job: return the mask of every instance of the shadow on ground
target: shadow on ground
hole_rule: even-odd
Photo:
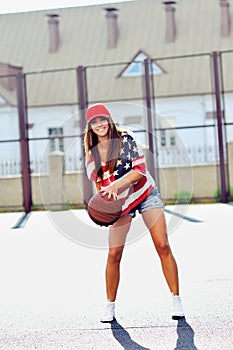
[[[197,350],[197,348],[194,343],[194,332],[192,328],[187,322],[185,318],[182,318],[178,320],[177,329],[177,334],[178,336],[176,345],[174,349],[172,350]],[[151,350],[151,349],[144,347],[133,340],[128,332],[115,320],[111,323],[111,327],[112,333],[114,337],[119,343],[123,348],[125,350]]]
[[[111,323],[111,328],[113,335],[115,338],[123,348],[125,350],[151,350],[148,348],[144,347],[137,343],[133,340],[132,339],[127,331],[115,320],[112,322]]]
[[[175,350],[188,350],[186,349],[193,350],[197,350],[197,348],[194,343],[194,332],[192,328],[187,322],[185,318],[182,318],[178,320],[177,329],[177,334],[178,336],[176,346],[174,349]]]

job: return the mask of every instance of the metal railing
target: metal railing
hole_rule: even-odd
[[[218,155],[216,154],[216,150],[214,146],[202,147],[198,146],[187,147],[187,152],[189,156],[191,166],[200,165],[204,165],[217,164],[219,161]],[[175,167],[179,166],[186,165],[186,158],[184,157],[183,150],[176,147],[171,151],[165,148],[160,148],[159,155],[159,167]],[[17,175],[21,175],[22,169],[21,158],[12,158],[10,159],[0,159],[0,177],[4,177]],[[31,174],[45,174],[49,172],[48,165],[48,161],[46,157],[41,159],[36,157],[30,159],[30,168]],[[65,157],[65,161],[64,168],[65,172],[73,172],[79,170],[83,170],[83,160],[78,156],[70,155],[67,157]]]

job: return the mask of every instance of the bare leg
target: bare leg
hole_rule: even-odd
[[[175,295],[179,295],[179,290],[178,271],[176,262],[173,255],[169,244],[167,235],[165,218],[164,213],[162,208],[157,208],[146,211],[142,214],[144,221],[150,232],[152,239],[161,261],[162,268],[166,281],[171,292]]]
[[[130,228],[132,218],[128,216],[119,219],[115,224],[110,227],[109,236],[109,250],[106,268],[106,286],[107,298],[111,301],[115,301],[118,287],[120,278],[120,263],[122,255],[127,234]]]

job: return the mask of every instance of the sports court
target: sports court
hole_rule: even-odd
[[[104,271],[107,251],[104,247],[106,236],[105,229],[98,230],[90,220],[85,210],[49,212],[32,212],[23,222],[21,213],[1,213],[0,278],[1,282],[0,299],[0,349],[9,350],[55,350],[128,349],[172,350],[198,349],[202,350],[232,349],[232,311],[233,307],[232,294],[232,221],[233,205],[218,203],[216,204],[192,204],[182,210],[182,206],[165,206],[167,223],[170,230],[169,239],[180,270],[180,287],[186,316],[185,320],[173,321],[170,316],[171,299],[162,274],[157,254],[139,216],[135,218],[130,232],[137,232],[139,236],[134,236],[126,245],[122,262],[122,273],[116,311],[116,321],[111,324],[101,324],[99,320],[105,301]],[[99,247],[77,240],[91,234],[102,235]],[[71,213],[74,219],[71,229],[68,222]],[[68,227],[67,231],[62,233],[62,227]],[[84,235],[80,235],[80,229],[85,231]],[[64,221],[67,226],[61,226]],[[75,230],[79,235],[75,237]]]
[[[227,0],[207,0],[171,1],[140,0],[121,2],[106,8],[102,5],[56,9],[49,13],[45,10],[0,15],[1,40],[0,49],[0,211],[0,350],[207,350],[233,350],[232,331],[233,287],[232,264],[233,164],[233,82],[232,78],[233,62],[232,37],[232,3]],[[186,318],[178,321],[171,320],[171,298],[161,270],[160,262],[140,216],[135,218],[128,236],[122,261],[122,272],[116,308],[116,321],[111,324],[103,324],[99,322],[105,303],[105,265],[107,257],[108,234],[107,229],[94,225],[83,206],[91,196],[92,188],[84,172],[83,134],[86,108],[96,102],[106,103],[120,126],[135,132],[143,146],[149,171],[157,181],[164,203],[170,242],[179,267],[180,289]]]

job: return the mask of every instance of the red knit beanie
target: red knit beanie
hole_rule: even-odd
[[[99,103],[89,106],[86,112],[86,122],[88,123],[96,117],[98,117],[102,116],[108,118],[110,117],[110,113],[106,107],[102,104],[100,103]]]

